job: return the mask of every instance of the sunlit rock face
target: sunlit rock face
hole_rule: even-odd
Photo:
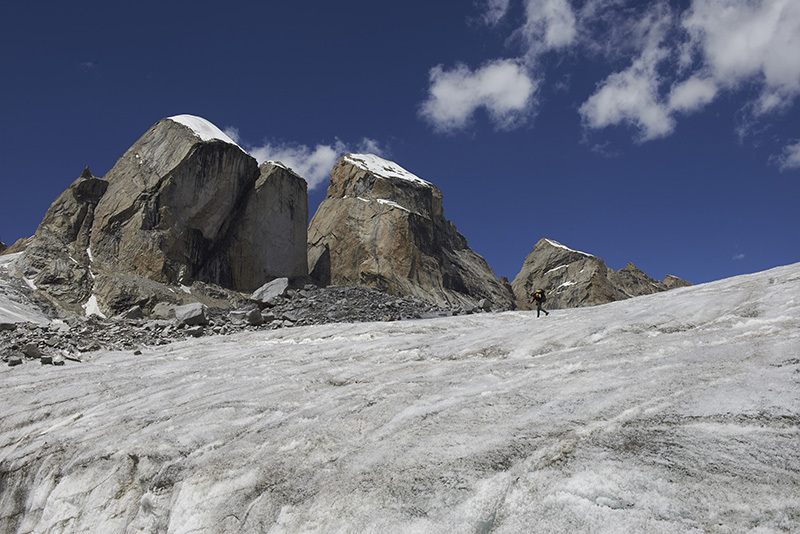
[[[173,533],[388,532],[517,534],[521,532],[800,532],[796,487],[800,481],[800,390],[798,386],[800,331],[800,263],[760,273],[593,307],[554,311],[544,320],[522,311],[411,321],[324,325],[217,337],[143,349],[142,353],[97,351],[60,367],[28,362],[0,369],[4,401],[0,407],[0,533]]]
[[[250,292],[274,277],[302,277],[307,275],[306,241],[308,217],[306,184],[303,179],[279,164],[261,165],[212,124],[199,117],[185,115],[161,119],[127,150],[102,180],[87,171],[54,202],[19,263],[25,275],[66,314],[82,314],[90,299],[99,310],[111,316],[136,304],[149,312],[159,302],[169,301],[178,304],[190,297],[174,293],[175,286],[189,287],[195,280],[240,292]]]
[[[147,131],[119,160],[106,176],[110,187],[96,208],[91,244],[98,271],[109,271],[121,268],[158,282],[176,284],[189,280],[202,271],[212,251],[225,236],[235,210],[252,188],[259,175],[257,162],[234,144],[218,139],[203,140],[190,127],[171,119],[164,119]]]
[[[509,308],[514,304],[510,292],[497,278],[484,259],[469,248],[466,240],[443,215],[441,191],[434,185],[412,174],[396,164],[373,155],[349,154],[341,158],[333,170],[327,194],[311,221],[308,232],[309,266],[312,276],[322,283],[376,287],[395,295],[416,297],[441,304],[456,305],[473,305],[481,299],[488,299],[494,308]]]
[[[691,284],[674,276],[668,275],[663,282],[650,278],[630,262],[625,268],[615,271],[607,266],[600,257],[571,249],[553,240],[544,238],[537,242],[533,250],[525,259],[522,268],[511,284],[518,308],[531,309],[536,307],[531,294],[538,289],[543,289],[547,295],[546,307],[556,309],[598,305],[675,288],[690,286]]]

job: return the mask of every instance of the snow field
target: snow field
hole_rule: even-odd
[[[391,323],[327,325],[196,340],[145,350],[143,354],[97,352],[85,363],[56,368],[30,365],[3,369],[0,411],[0,468],[6,482],[0,500],[0,529],[9,532],[402,532],[406,533],[631,532],[776,532],[800,530],[800,455],[800,297],[800,265],[590,308],[555,311],[541,320],[529,311]]]

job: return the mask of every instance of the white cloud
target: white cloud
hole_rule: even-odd
[[[264,144],[263,146],[250,148],[248,151],[260,164],[266,161],[279,161],[291,169],[306,180],[309,188],[313,189],[326,183],[329,178],[331,170],[340,156],[348,152],[371,153],[378,155],[383,155],[384,151],[375,140],[364,138],[352,148],[338,139],[332,144],[319,144],[312,148],[303,144],[281,142]]]
[[[528,46],[528,53],[537,56],[547,51],[566,47],[573,44],[577,36],[576,17],[568,0],[526,0],[525,12],[526,22],[520,31]]]
[[[672,133],[675,127],[675,121],[671,116],[668,106],[661,101],[659,86],[661,82],[658,70],[659,64],[669,57],[669,51],[661,45],[669,27],[669,16],[654,12],[641,21],[647,30],[642,42],[643,49],[639,57],[634,60],[628,69],[608,76],[598,87],[595,93],[586,100],[579,109],[585,125],[594,130],[625,123],[639,129],[638,141],[642,142],[666,136]]]
[[[639,129],[639,141],[646,141],[666,136],[674,130],[675,122],[664,105],[658,102],[658,89],[655,77],[644,62],[640,59],[628,70],[609,76],[602,85],[579,109],[586,125],[595,129],[626,123]]]
[[[785,112],[800,101],[800,0],[662,0],[516,0],[479,0],[484,22],[493,26],[520,13],[516,28],[506,41],[516,59],[494,60],[475,72],[462,65],[447,71],[441,66],[431,69],[429,93],[419,114],[439,131],[454,132],[467,126],[477,110],[485,107],[498,129],[518,126],[535,114],[550,65],[562,65],[576,58],[593,61],[592,72],[605,70],[592,94],[576,96],[584,102],[577,108],[587,132],[621,124],[634,127],[639,143],[672,135],[681,116],[698,113],[723,95],[737,98],[740,105],[735,117],[740,135],[762,131],[766,120]],[[791,163],[793,157],[785,153],[773,159]],[[505,79],[505,86],[489,83]],[[582,87],[576,82],[570,90]]]
[[[238,128],[232,126],[228,126],[223,129],[223,133],[226,135],[237,144],[241,146],[241,139],[240,134]]]
[[[496,25],[506,14],[510,4],[510,0],[487,0],[484,15],[483,13],[483,18],[486,23],[490,25]]]
[[[706,105],[713,101],[717,94],[718,90],[716,83],[711,79],[695,76],[674,86],[673,87],[669,96],[669,106],[670,110],[687,113],[695,112]]]
[[[742,253],[737,253],[731,258],[735,261],[737,261],[742,260],[746,258],[746,255]]]
[[[683,19],[683,26],[691,37],[691,42],[697,49],[719,85],[735,90],[742,82],[753,80],[760,82],[763,86],[760,104],[755,107],[756,113],[767,113],[785,106],[800,93],[800,6],[798,0],[764,0],[757,2],[744,2],[740,0],[695,0]]]
[[[793,144],[786,146],[780,156],[774,157],[770,160],[773,164],[777,165],[780,170],[784,171],[796,169],[800,169],[800,141],[798,141]]]
[[[537,84],[517,62],[509,60],[499,60],[488,64],[476,71],[472,71],[464,65],[460,65],[446,72],[440,64],[430,70],[430,83],[428,99],[422,104],[420,115],[439,131],[450,132],[465,128],[479,108],[485,108],[497,129],[510,129],[525,121],[530,115],[533,97]]]

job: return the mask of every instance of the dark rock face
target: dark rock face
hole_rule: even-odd
[[[0,239],[0,254],[4,252],[8,247],[5,243],[2,242],[2,239]]]
[[[263,285],[265,281],[280,277],[297,278],[306,276],[308,272],[306,248],[308,217],[307,184],[303,179],[279,163],[266,162],[259,167],[259,177],[245,199],[243,207],[231,224],[223,245],[196,277],[244,292],[250,292]]]
[[[87,167],[83,172],[53,203],[46,213],[33,239],[28,242],[24,255],[17,264],[23,275],[32,280],[35,285],[54,299],[64,311],[75,313],[80,312],[80,305],[89,298],[94,280],[89,268],[90,260],[90,236],[96,207],[109,185],[107,181],[93,176]]]
[[[547,293],[547,308],[566,308],[596,305],[653,293],[691,284],[669,274],[663,283],[648,277],[631,263],[618,272],[606,266],[603,260],[595,256],[574,250],[549,239],[541,239],[526,258],[522,268],[511,284],[516,300],[516,305],[522,309],[536,308],[531,295],[535,290],[541,288]]]
[[[248,293],[276,276],[298,277],[307,275],[306,228],[308,219],[306,181],[280,165],[265,164],[259,169],[257,162],[210,123],[197,117],[179,116],[161,120],[143,135],[119,160],[102,180],[85,171],[52,205],[18,264],[22,272],[67,315],[83,314],[88,305],[110,317],[138,305],[149,314],[159,301],[177,305],[199,301],[209,306],[229,296],[211,295],[211,286]]]
[[[347,155],[341,158],[333,170],[327,195],[312,219],[308,233],[310,274],[318,283],[327,284],[375,287],[394,295],[415,297],[443,305],[474,305],[481,299],[488,299],[494,308],[510,308],[514,302],[506,287],[502,285],[484,259],[469,248],[466,240],[443,215],[441,191],[433,185],[417,177],[393,163],[372,155]]]

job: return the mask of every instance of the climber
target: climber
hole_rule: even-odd
[[[540,317],[540,312],[544,312],[547,316],[549,313],[543,307],[544,302],[546,302],[546,295],[542,289],[537,289],[533,294],[533,300],[535,301],[537,308],[537,317]]]

